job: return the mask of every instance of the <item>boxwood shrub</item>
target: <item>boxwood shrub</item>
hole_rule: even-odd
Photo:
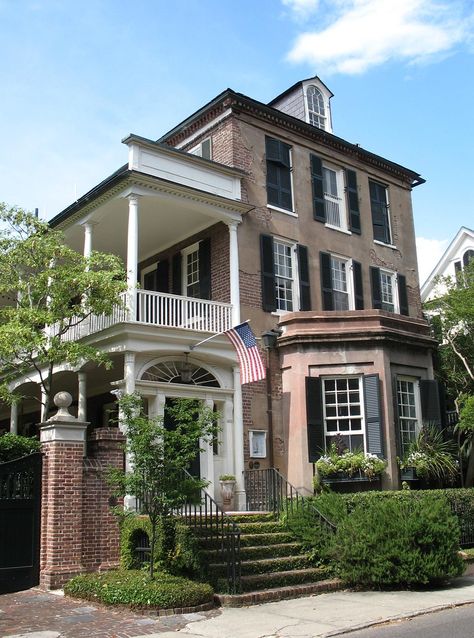
[[[41,447],[39,440],[32,438],[26,437],[8,432],[0,437],[0,463],[6,462],[18,459],[36,452],[39,452]]]
[[[340,495],[341,500],[345,505],[347,512],[350,512],[359,507],[366,508],[371,502],[379,502],[382,500],[393,500],[405,503],[415,500],[422,500],[430,496],[444,497],[447,501],[452,511],[456,516],[458,520],[460,533],[460,546],[465,547],[474,545],[474,488],[448,488],[446,489],[423,490],[380,491],[364,492]]]
[[[155,565],[177,575],[192,577],[201,576],[205,571],[198,545],[190,529],[177,521],[173,530],[170,548],[165,548],[163,540],[163,530],[159,527],[155,549]],[[129,513],[121,515],[120,531],[121,535],[120,545],[121,565],[124,569],[139,569],[142,565],[142,558],[149,562],[149,554],[140,555],[136,550],[138,536],[145,533],[149,539],[151,535],[151,525],[148,517]]]
[[[422,585],[439,582],[461,574],[464,568],[463,562],[458,554],[459,544],[459,526],[445,498],[431,494],[425,494],[423,498],[368,498],[362,507],[357,507],[340,523],[331,550],[337,574],[348,583],[376,587]]]
[[[67,595],[95,602],[99,602],[110,605],[126,605],[135,609],[167,609],[199,606],[213,601],[213,590],[211,586],[204,583],[194,582],[181,577],[161,572],[157,574],[155,579],[150,580],[149,575],[143,570],[119,570],[102,573],[92,573],[76,576],[65,585],[64,590]]]

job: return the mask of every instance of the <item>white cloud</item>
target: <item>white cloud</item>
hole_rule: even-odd
[[[418,267],[420,285],[422,285],[430,274],[444,252],[448,246],[449,240],[428,239],[423,237],[417,237],[416,240]]]
[[[355,74],[364,72],[371,67],[382,64],[390,60],[401,60],[410,63],[427,62],[435,56],[447,55],[457,44],[470,41],[473,22],[472,4],[468,2],[470,14],[464,7],[463,0],[452,0],[448,3],[435,0],[338,0],[330,1],[320,8],[319,15],[324,16],[326,26],[318,30],[308,31],[299,35],[288,56],[289,61],[310,63],[317,70],[324,66],[324,74],[335,73]],[[290,5],[297,11],[299,5],[310,5],[310,0],[283,0],[285,4]]]
[[[298,20],[302,20],[306,18],[317,10],[319,6],[319,0],[282,0],[282,4],[290,9],[293,13],[294,17]]]

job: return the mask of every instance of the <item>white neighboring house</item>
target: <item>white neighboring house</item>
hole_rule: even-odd
[[[463,270],[472,258],[474,258],[474,230],[462,226],[430,274],[421,287],[421,299],[422,303],[435,298],[443,291],[437,283],[437,278],[448,276],[454,277]]]

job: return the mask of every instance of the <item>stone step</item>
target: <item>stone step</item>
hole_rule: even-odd
[[[289,542],[264,545],[250,546],[248,547],[242,546],[240,553],[241,560],[253,560],[267,558],[272,558],[295,555],[303,552],[304,550],[302,543],[296,542]],[[206,557],[211,563],[215,563],[219,562],[220,554],[220,549],[209,549],[203,551]]]
[[[287,587],[308,583],[316,583],[330,577],[330,570],[326,567],[313,567],[311,568],[290,570],[279,572],[271,572],[260,574],[245,575],[241,577],[241,593],[260,591],[274,588]],[[215,583],[215,591],[219,593],[224,593],[227,589],[227,580],[224,578],[219,578]]]
[[[272,532],[245,534],[241,534],[240,539],[241,548],[245,547],[264,546],[273,544],[288,543],[295,542],[295,535],[288,530],[283,529],[281,532]],[[199,539],[199,535],[197,535],[200,547],[204,550],[209,549],[209,550],[218,548],[220,541],[217,539],[212,538],[208,539]]]
[[[312,559],[310,555],[306,554],[301,554],[297,555],[251,560],[241,560],[241,572],[242,576],[270,574],[278,573],[282,572],[286,573],[290,571],[294,572],[297,570],[304,570],[312,567]],[[208,567],[212,578],[225,576],[227,572],[227,565],[224,563],[211,563]]]
[[[221,606],[234,607],[246,606],[306,596],[340,590],[345,588],[345,584],[338,579],[325,579],[318,582],[311,582],[280,587],[270,587],[263,590],[249,591],[239,594],[215,594],[214,598],[216,603]]]

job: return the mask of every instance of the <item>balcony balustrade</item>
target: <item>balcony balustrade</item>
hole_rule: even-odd
[[[62,339],[69,341],[75,341],[86,336],[93,334],[120,323],[136,323],[162,327],[214,333],[220,333],[232,327],[232,308],[231,304],[144,290],[137,290],[136,316],[132,317],[126,303],[127,297],[126,292],[122,297],[123,305],[117,306],[110,315],[92,315],[86,320],[70,328]],[[56,332],[53,327],[52,333]]]

